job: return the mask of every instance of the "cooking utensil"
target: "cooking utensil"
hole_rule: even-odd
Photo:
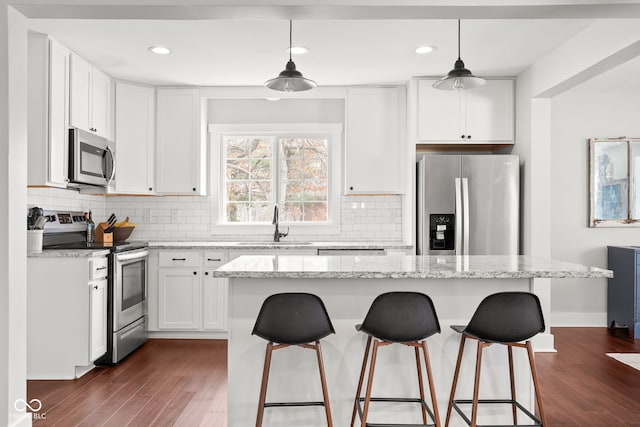
[[[28,214],[28,228],[30,229],[34,229],[37,219],[43,216],[43,209],[36,206],[31,208],[30,207]]]
[[[42,216],[38,217],[33,227],[33,229],[38,230],[43,230],[46,223],[48,221],[46,217],[45,216]]]

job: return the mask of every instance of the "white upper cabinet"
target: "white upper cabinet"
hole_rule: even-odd
[[[406,100],[406,88],[402,87],[351,87],[347,89],[345,160],[345,172],[344,176],[345,194],[349,195],[368,194],[400,194],[404,193],[401,181],[402,173],[401,162],[405,154]]]
[[[117,193],[148,194],[154,193],[154,143],[155,121],[155,92],[153,87],[127,83],[118,81],[115,85],[115,134],[116,172],[115,188]]]
[[[514,81],[510,79],[498,80],[487,80],[485,85],[473,89],[458,92],[434,89],[432,85],[435,79],[420,79],[418,83],[418,102],[417,135],[418,143],[439,143],[454,144],[493,143],[512,144],[514,140]]]
[[[68,133],[67,128],[68,114],[69,64],[70,51],[58,42],[42,34],[30,33],[28,40],[28,186],[43,186],[66,187],[68,180],[67,166],[68,160]]]
[[[70,98],[70,125],[98,135],[107,139],[111,139],[110,125],[111,97],[111,79],[106,75],[76,54],[71,54],[70,66],[71,70],[70,79],[71,83]]]
[[[156,140],[156,192],[162,194],[202,195],[206,194],[205,177],[206,173],[202,163],[205,159],[202,132],[200,124],[200,95],[198,89],[184,89],[160,88],[157,91]]]

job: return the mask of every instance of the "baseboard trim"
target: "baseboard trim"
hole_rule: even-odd
[[[589,313],[571,312],[552,312],[550,322],[549,322],[552,327],[607,327],[607,313],[597,313],[593,312]]]

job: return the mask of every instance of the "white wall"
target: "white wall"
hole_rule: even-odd
[[[26,229],[16,225],[24,222],[26,199],[26,135],[26,84],[27,65],[26,48],[27,44],[26,19],[4,3],[0,3],[0,57],[7,60],[0,60],[0,426],[31,426],[31,415],[14,409],[14,402],[18,399],[26,399]]]
[[[589,228],[589,155],[588,138],[640,135],[640,104],[636,101],[640,95],[640,88],[635,88],[628,92],[582,92],[579,87],[553,98],[551,102],[551,198],[551,254],[554,258],[603,268],[607,267],[606,245],[640,245],[640,228]],[[607,279],[580,280],[564,279],[552,281],[552,323],[556,325],[585,325],[606,326],[607,296]]]

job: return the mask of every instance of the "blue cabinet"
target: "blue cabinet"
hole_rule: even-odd
[[[607,305],[608,315],[607,320],[609,328],[618,327],[626,327],[634,338],[640,339],[640,247],[622,247],[608,246],[608,268],[614,272],[614,277],[608,280],[608,300]]]

